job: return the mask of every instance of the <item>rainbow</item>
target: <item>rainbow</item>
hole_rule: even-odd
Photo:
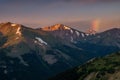
[[[99,31],[100,20],[98,19],[94,20],[92,22],[92,28],[91,26],[92,30],[97,31]]]

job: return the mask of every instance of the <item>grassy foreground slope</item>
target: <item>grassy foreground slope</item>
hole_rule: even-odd
[[[63,73],[59,74],[56,76],[50,79],[51,80],[120,80],[120,52],[116,52],[118,53],[114,53],[105,57],[100,58],[96,58],[91,60],[85,64],[81,66],[77,67],[76,67],[73,69],[67,71]]]

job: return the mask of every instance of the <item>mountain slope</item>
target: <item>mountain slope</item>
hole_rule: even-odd
[[[0,30],[1,34],[0,38],[1,43],[0,52],[0,63],[1,79],[5,80],[6,79],[14,79],[21,80],[21,78],[23,79],[22,80],[27,78],[28,79],[32,79],[36,76],[36,80],[38,79],[42,79],[43,80],[52,74],[52,75],[55,74],[60,71],[69,68],[67,67],[74,65],[71,63],[72,64],[68,63],[71,61],[75,62],[72,58],[60,51],[53,48],[51,47],[59,46],[63,44],[60,40],[55,38],[51,35],[47,34],[46,32],[40,31],[35,30],[30,28],[25,27],[22,25],[15,24],[8,22],[10,23],[5,23],[0,26]],[[58,66],[60,66],[64,69],[58,69]],[[23,76],[21,77],[19,76]]]
[[[78,47],[80,47],[84,49],[89,51],[90,52],[94,53],[101,54],[105,55],[107,53],[111,53],[117,51],[119,51],[120,49],[120,29],[118,28],[114,28],[103,32],[94,34],[95,35],[90,35],[86,37],[83,38],[85,39],[78,41],[75,45]]]
[[[119,44],[120,46],[120,36],[119,38],[120,34],[120,29],[118,28],[112,29],[101,33],[97,33],[91,34],[93,33],[87,33],[81,32],[72,28],[71,28],[68,26],[62,24],[58,24],[48,27],[46,27],[39,30],[42,30],[49,33],[50,34],[56,37],[56,38],[60,38],[64,40],[62,41],[66,41],[75,46],[81,49],[82,51],[81,53],[86,55],[80,60],[79,58],[78,61],[79,59],[81,62],[84,61],[82,62],[86,61],[86,56],[88,60],[88,58],[89,56],[89,59],[95,57],[99,56],[103,56],[110,53],[117,51],[119,51],[120,49]],[[85,54],[85,53],[89,53],[90,54]],[[115,39],[117,40],[114,40]],[[83,52],[84,51],[86,52]]]
[[[41,28],[39,29],[47,32],[51,34],[56,37],[58,37],[67,41],[72,42],[70,43],[75,43],[84,37],[89,35],[90,34],[85,34],[85,33],[74,29],[69,27],[70,26],[68,26],[62,24],[58,24],[48,27]]]
[[[9,23],[3,23],[0,27],[0,34],[1,32],[0,39],[1,44],[0,49],[0,63],[1,79],[5,80],[8,79],[15,79],[19,80],[28,79],[34,79],[32,78],[36,77],[36,80],[39,79],[44,80],[51,76],[70,68],[74,67],[76,65],[81,64],[82,60],[82,58],[80,59],[79,57],[87,55],[87,52],[77,47],[65,40],[65,41],[62,39],[58,37],[56,37],[42,30],[37,30],[25,27],[25,26],[8,22]],[[85,60],[86,60],[90,59],[86,57]],[[78,62],[78,60],[81,60],[81,62]],[[82,54],[83,53],[85,54]]]
[[[101,33],[99,33],[91,37],[89,37],[87,38],[90,43],[97,44],[102,43],[99,45],[113,46],[118,46],[116,47],[120,48],[120,28],[115,28],[108,30]]]
[[[0,78],[3,80],[9,79],[10,80],[16,79],[19,80],[24,80],[28,79],[32,80],[34,79],[39,80],[45,80],[49,77],[57,74],[66,70],[82,64],[92,58],[100,56],[103,56],[110,53],[109,52],[119,51],[119,48],[116,48],[116,46],[112,46],[100,45],[88,42],[85,41],[87,41],[91,38],[94,38],[94,35],[89,35],[87,34],[71,28],[67,26],[61,25],[61,24],[54,28],[55,26],[51,27],[53,28],[51,32],[51,28],[50,26],[50,30],[36,29],[32,29],[19,24],[16,24],[8,22],[9,23],[4,23],[0,24],[0,72]],[[69,34],[67,36],[67,38],[65,34]],[[79,33],[79,37],[78,35]]]
[[[120,57],[119,59],[120,55],[120,52],[118,52],[113,54],[112,54],[108,56],[101,58],[96,58],[91,60],[87,63],[83,65],[67,71],[58,75],[55,77],[49,80],[119,80],[120,78]]]
[[[111,46],[115,47],[120,48],[120,40],[119,42],[120,38],[120,29],[118,28],[114,28],[100,33],[96,33],[92,34],[87,32],[82,32],[69,27],[70,26],[68,26],[61,24],[58,24],[48,27],[38,29],[38,30],[42,30],[49,33],[50,34],[58,38],[60,38],[64,40],[68,41],[74,44],[85,43],[93,44],[103,46]],[[99,44],[100,43],[102,44]]]

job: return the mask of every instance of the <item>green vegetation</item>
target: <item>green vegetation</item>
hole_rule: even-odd
[[[102,58],[98,58],[90,60],[90,61],[83,65],[67,71],[58,75],[52,79],[50,80],[119,80],[120,78],[120,52],[116,52],[118,53],[114,53],[108,56]]]

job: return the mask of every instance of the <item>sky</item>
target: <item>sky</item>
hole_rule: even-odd
[[[104,31],[111,28],[120,28],[120,0],[0,0],[0,22],[10,22],[22,24],[26,26],[34,28],[50,26],[56,24],[62,24],[67,25],[71,27],[82,31],[86,31],[87,29],[91,28],[98,32]]]

